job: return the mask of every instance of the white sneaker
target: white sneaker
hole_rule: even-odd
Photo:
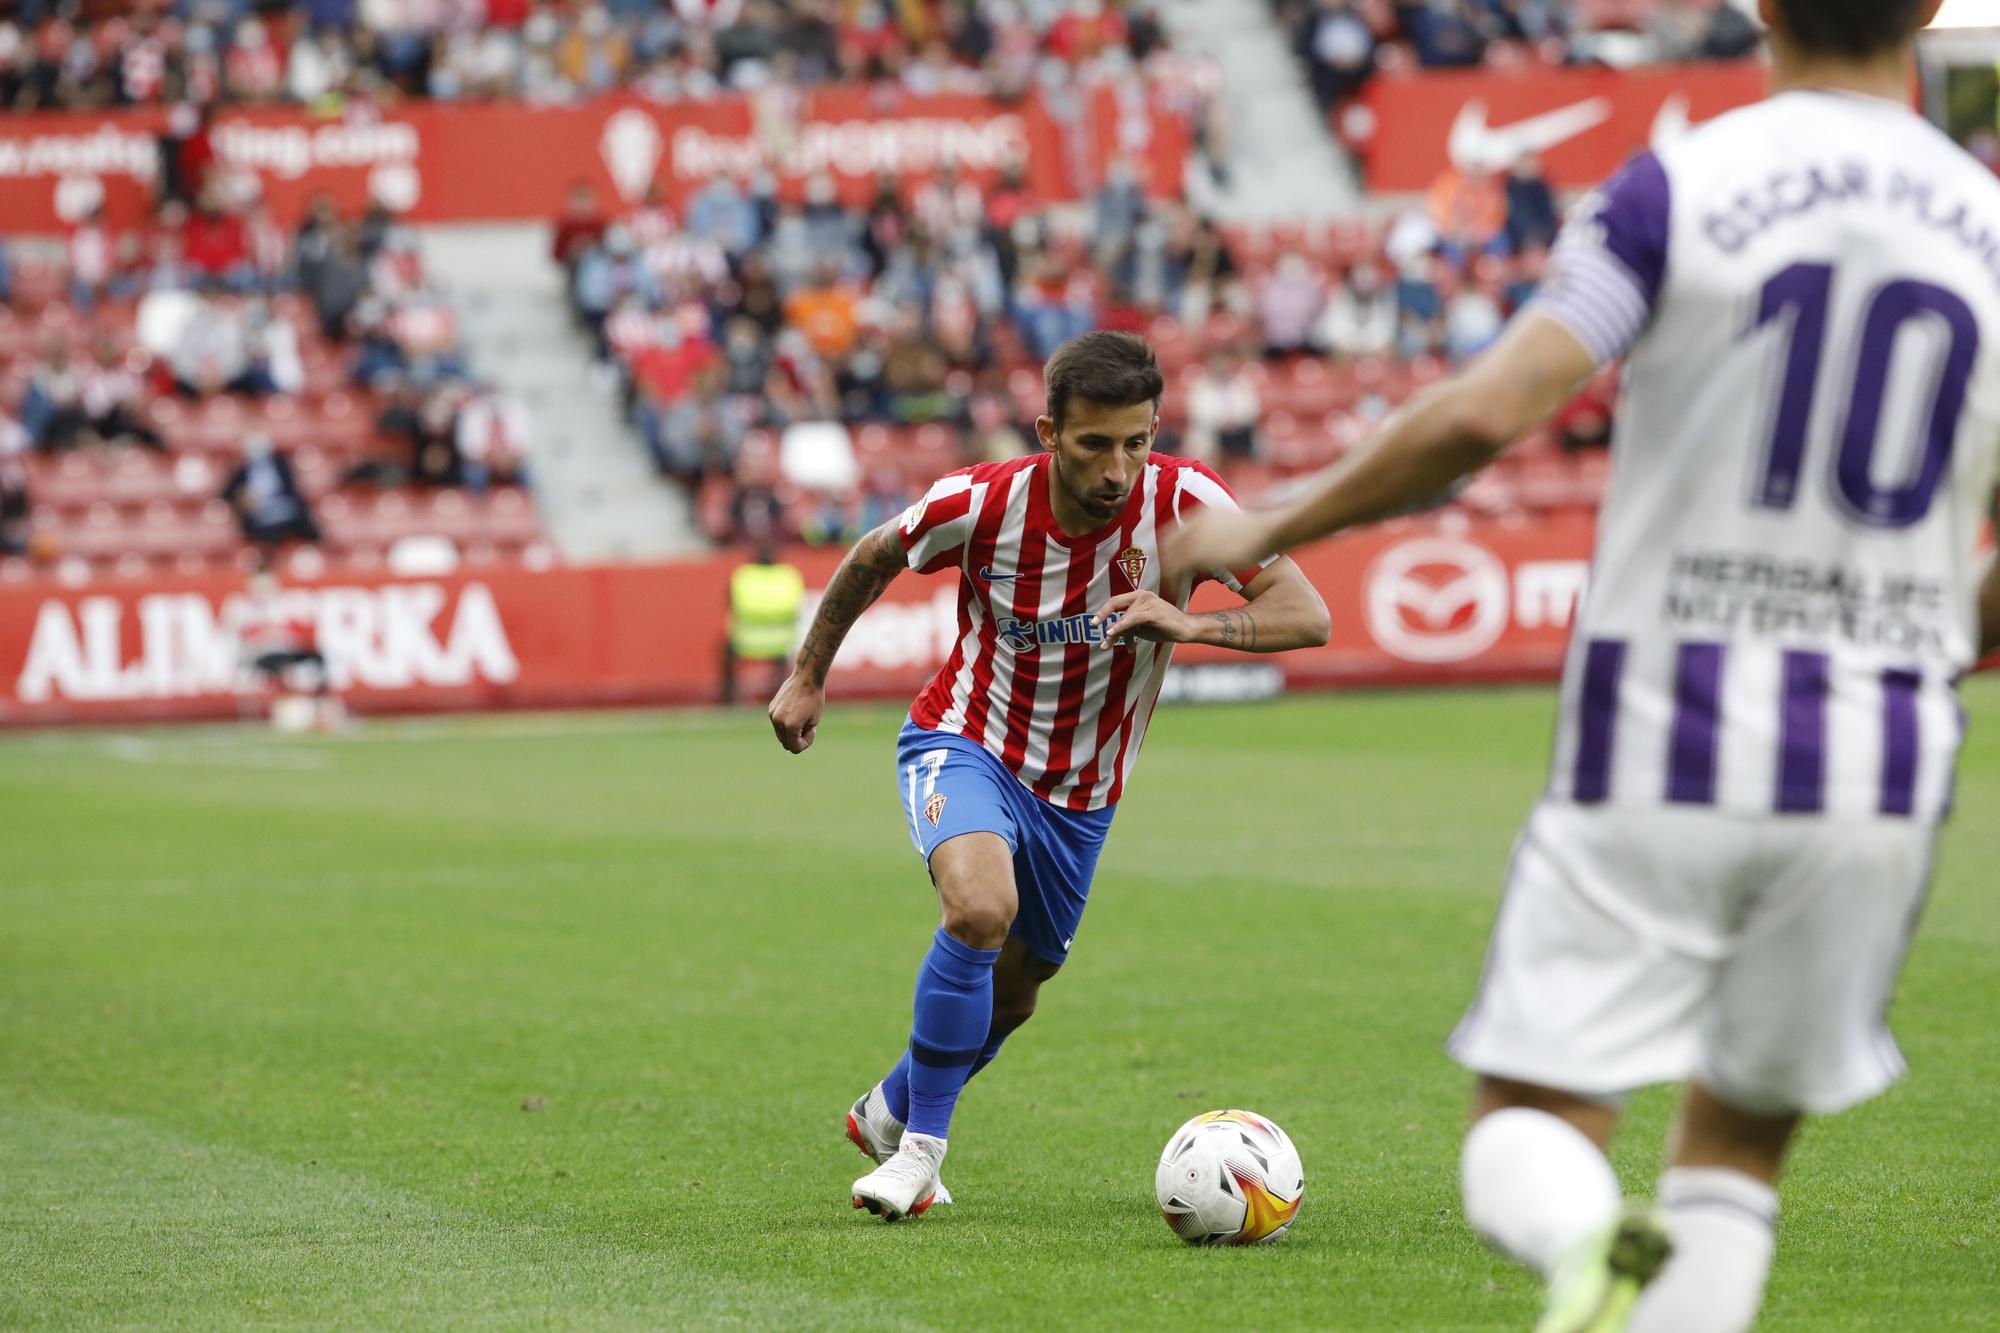
[[[892,1222],[902,1217],[920,1215],[935,1202],[939,1191],[939,1171],[946,1149],[946,1140],[918,1133],[905,1133],[896,1153],[872,1172],[856,1181],[853,1187],[853,1207],[866,1209]]]
[[[847,1116],[846,1137],[872,1161],[880,1166],[894,1156],[903,1138],[905,1127],[890,1111],[880,1082],[854,1102]],[[939,1181],[935,1203],[949,1205],[954,1201],[948,1188]]]

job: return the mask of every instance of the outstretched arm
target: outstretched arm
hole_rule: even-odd
[[[1244,606],[1214,612],[1189,614],[1151,592],[1126,593],[1111,599],[1097,619],[1117,616],[1104,635],[1108,646],[1125,637],[1166,642],[1205,643],[1246,652],[1269,653],[1325,645],[1330,635],[1330,616],[1322,598],[1293,561],[1281,558],[1267,567],[1243,588]]]
[[[768,713],[779,742],[791,753],[801,753],[812,744],[824,705],[826,676],[845,636],[859,616],[879,598],[890,582],[908,566],[892,520],[867,534],[851,548],[830,582],[806,634],[792,673],[772,700]]]
[[[1490,462],[1498,453],[1569,400],[1597,370],[1596,360],[1573,333],[1551,318],[1532,314],[1513,323],[1495,346],[1458,376],[1415,396],[1366,449],[1330,468],[1299,499],[1272,509],[1239,513],[1207,510],[1183,526],[1176,558],[1203,568],[1229,568],[1295,548],[1354,526],[1393,517],[1437,496],[1458,479]]]

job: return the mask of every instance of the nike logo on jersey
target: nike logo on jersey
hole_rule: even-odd
[[[1010,580],[1016,577],[1016,572],[997,573],[991,570],[990,566],[982,566],[977,572],[979,578],[989,582]]]
[[[1597,97],[1499,127],[1490,126],[1486,103],[1480,99],[1468,100],[1456,117],[1447,136],[1448,159],[1462,169],[1505,170],[1523,156],[1542,153],[1605,122],[1613,111],[1609,98]]]

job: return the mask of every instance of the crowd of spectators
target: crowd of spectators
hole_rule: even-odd
[[[109,17],[85,20],[77,0],[22,0],[0,25],[0,106],[13,110],[79,106],[291,102],[328,108],[352,100],[514,98],[556,102],[622,89],[663,102],[706,97],[721,91],[891,80],[915,92],[982,91],[1004,97],[1140,70],[1175,85],[1188,80],[1188,62],[1168,58],[1161,24],[1144,0],[488,0],[142,0]]]
[[[494,484],[525,483],[531,429],[519,400],[472,375],[461,352],[454,308],[425,265],[416,234],[379,206],[346,218],[322,195],[297,227],[287,232],[218,170],[185,179],[192,207],[169,187],[144,225],[118,229],[95,210],[72,227],[63,242],[60,294],[71,318],[13,366],[18,392],[0,398],[0,553],[27,548],[32,485],[26,458],[81,450],[112,455],[128,448],[170,454],[155,405],[176,398],[191,407],[222,396],[250,401],[307,392],[306,342],[330,350],[340,389],[378,407],[372,451],[346,461],[337,483],[382,488],[414,484],[482,491]],[[243,437],[243,459],[222,490],[249,541],[261,547],[320,539],[307,496],[269,438],[253,432]]]
[[[1329,112],[1354,97],[1380,69],[1453,68],[1493,65],[1599,63],[1622,67],[1649,63],[1740,58],[1754,51],[1761,34],[1735,0],[1394,0],[1274,0],[1308,69],[1315,97]]]
[[[1007,457],[1033,447],[1032,427],[1009,390],[1008,369],[1038,363],[1064,340],[1094,327],[1146,330],[1162,315],[1200,325],[1214,310],[1249,316],[1253,296],[1216,226],[1182,205],[1147,200],[1128,164],[1119,163],[1086,208],[1060,217],[1037,209],[1018,170],[1004,172],[987,188],[949,169],[915,186],[883,177],[864,206],[845,206],[829,178],[809,180],[799,201],[780,198],[772,181],[718,179],[674,209],[655,196],[620,216],[603,215],[589,187],[579,184],[555,230],[552,257],[565,268],[573,304],[605,364],[623,385],[632,416],[660,472],[695,487],[718,475],[737,479],[732,525],[754,536],[779,513],[769,480],[741,451],[751,433],[815,426],[944,426],[971,458]],[[825,500],[802,525],[808,537],[833,540],[877,522],[908,502],[908,479],[891,461],[860,458],[831,477]]]
[[[843,205],[830,179],[811,180],[797,202],[780,196],[770,181],[718,179],[674,209],[655,192],[639,207],[612,216],[581,183],[554,228],[551,257],[564,268],[573,305],[659,471],[693,489],[734,488],[716,535],[758,538],[775,524],[814,540],[844,540],[895,512],[909,499],[913,481],[901,460],[854,447],[861,428],[935,427],[931,438],[950,441],[949,467],[1032,450],[1034,402],[1013,372],[1037,366],[1061,341],[1092,328],[1193,331],[1208,352],[1186,374],[1166,420],[1163,446],[1224,465],[1262,457],[1260,384],[1268,368],[1310,358],[1335,372],[1384,361],[1458,363],[1485,347],[1541,281],[1559,222],[1556,199],[1533,158],[1506,174],[1449,175],[1426,203],[1339,256],[1285,248],[1245,262],[1217,227],[1181,203],[1146,199],[1119,169],[1082,211],[1039,212],[1013,172],[985,187],[949,171],[914,186],[885,177],[863,207]],[[781,500],[774,474],[805,457],[838,464],[804,468],[790,503]],[[745,446],[769,437],[780,442],[774,457]]]

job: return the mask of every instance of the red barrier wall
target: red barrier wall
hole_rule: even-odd
[[[731,558],[676,564],[530,570],[499,568],[424,580],[338,575],[287,587],[288,610],[310,620],[349,705],[362,712],[707,702],[715,698]],[[1334,632],[1327,647],[1272,657],[1292,685],[1359,685],[1554,678],[1587,569],[1592,525],[1574,520],[1526,527],[1470,527],[1451,535],[1430,524],[1349,537],[1309,552],[1302,563],[1332,608]],[[114,581],[71,589],[45,584],[0,585],[0,724],[232,717],[241,710],[237,636],[246,590],[237,579]],[[941,664],[955,635],[955,579],[910,575],[855,626],[829,681],[835,697],[911,696]],[[839,553],[818,550],[797,556],[811,590],[824,587]],[[1220,649],[1183,648],[1176,662],[1244,660]],[[1233,596],[1210,585],[1197,596],[1196,608],[1233,604]]]
[[[1483,145],[1505,160],[1526,147],[1542,152],[1545,174],[1558,188],[1586,188],[1600,183],[1659,133],[1668,135],[1764,97],[1769,74],[1760,62],[1659,66],[1625,72],[1601,68],[1429,71],[1372,80],[1363,96],[1374,125],[1361,153],[1369,190],[1407,192],[1427,190],[1453,156],[1477,155]]]
[[[413,104],[371,119],[330,120],[298,110],[228,111],[215,122],[215,145],[223,165],[255,174],[277,217],[293,221],[314,193],[329,191],[347,211],[364,206],[372,190],[416,222],[554,218],[572,181],[590,179],[607,208],[638,201],[655,177],[675,204],[717,175],[747,175],[769,160],[789,193],[818,171],[831,174],[850,203],[866,202],[878,174],[927,178],[948,161],[970,178],[989,182],[1009,161],[1024,160],[1032,193],[1042,200],[1073,199],[1096,187],[1098,174],[1118,151],[1132,151],[1152,193],[1178,196],[1188,131],[1183,121],[1151,104],[1124,104],[1107,88],[1087,100],[1073,125],[1060,125],[1037,96],[1007,103],[971,95],[922,95],[838,86],[805,94],[795,113],[765,114],[746,96],[664,106],[622,98],[539,108],[517,103]],[[155,138],[166,122],[163,110],[144,110],[0,116],[0,231],[57,230],[80,199],[101,185],[111,220],[123,226],[140,220],[154,188]]]

